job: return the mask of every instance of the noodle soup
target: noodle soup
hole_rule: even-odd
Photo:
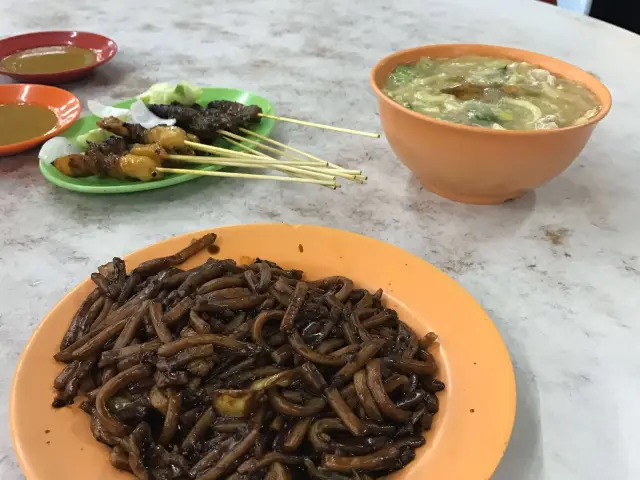
[[[409,109],[438,119],[466,125],[503,130],[534,130],[553,129],[583,124],[596,115],[601,108],[594,94],[580,84],[554,75],[548,71],[530,63],[483,56],[462,56],[453,58],[433,57],[424,57],[414,64],[397,66],[390,75],[383,92],[393,100]]]

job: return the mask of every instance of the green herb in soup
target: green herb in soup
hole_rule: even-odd
[[[453,58],[424,57],[413,65],[398,65],[389,77],[384,91],[393,100],[411,110],[439,119],[466,125],[498,129],[524,130],[552,129],[585,123],[599,112],[600,107],[594,94],[582,85],[554,75],[548,71],[532,64],[490,57],[464,56]]]

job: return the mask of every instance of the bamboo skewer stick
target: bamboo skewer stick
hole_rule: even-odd
[[[336,169],[318,168],[322,165],[327,166],[329,162],[319,159],[319,161],[313,165],[305,167],[302,169],[318,173],[327,173],[360,183],[364,181],[355,175],[360,175],[362,171],[350,171],[339,167]],[[295,166],[301,166],[301,160],[285,151],[276,149],[263,144],[258,141],[252,140],[223,130],[219,132],[226,137],[228,142],[230,138],[249,142],[257,147],[265,149],[289,158],[297,162]]]
[[[274,165],[257,163],[253,163],[231,162],[222,162],[214,165],[222,167],[233,167],[253,169],[259,169],[272,170],[275,168]]]
[[[346,173],[342,171],[331,169],[329,170],[311,166],[301,167],[305,170],[312,172],[326,172],[339,177],[359,183],[365,183],[356,176],[352,174]]]
[[[229,158],[221,157],[206,157],[186,155],[176,155],[172,154],[167,156],[167,159],[192,163],[218,165],[219,164],[235,163],[243,165],[257,164],[264,165],[279,165],[283,162],[271,157],[251,159],[245,158],[227,157]],[[301,162],[293,164],[296,166],[314,166],[318,164],[312,162]]]
[[[326,169],[325,171],[317,172],[307,171],[305,167],[290,166],[287,161],[281,161],[279,166],[274,166],[275,169],[298,176],[330,180],[336,181],[336,177],[331,170]],[[227,141],[245,150],[254,152],[266,158],[274,158],[267,155],[232,139],[226,138]]]
[[[299,170],[286,167],[284,169],[280,168],[280,170],[289,173],[289,174],[299,178],[322,178],[327,175],[331,176],[335,183],[336,176],[339,176],[335,170],[324,168],[300,167],[300,172],[296,173],[292,170]],[[267,158],[272,158],[263,153],[242,144],[231,139],[227,138],[226,140],[235,145],[248,151],[252,151]],[[315,172],[305,170],[309,169],[316,170]]]
[[[328,163],[328,165],[336,169],[346,170],[339,165],[328,162],[320,158],[308,153],[298,149],[277,141],[273,139],[244,128],[238,129],[243,133],[247,134],[260,139],[264,141],[278,146],[282,148],[287,149],[304,156],[312,160],[322,163]],[[358,171],[358,175],[362,173],[361,171]]]
[[[185,141],[184,144],[200,151],[218,154],[226,154],[234,157],[251,160],[255,162],[259,162],[265,158],[270,159],[274,158],[266,155],[231,139],[226,139],[231,143],[246,151],[252,152],[252,154],[244,153],[236,151],[189,141]],[[299,173],[305,176],[331,180],[335,180],[335,175],[331,175],[324,173],[312,172],[308,172],[297,167],[297,163],[280,161],[273,165],[275,169],[286,171],[294,173]],[[290,164],[285,166],[283,163]],[[279,165],[283,166],[280,169]]]
[[[227,155],[227,158],[218,159],[179,155],[172,155],[168,157],[180,161],[190,161],[189,157],[199,160],[192,163],[218,164],[222,166],[243,166],[253,163],[271,165],[274,169],[292,174],[298,177],[308,177],[335,181],[335,177],[341,177],[361,184],[368,178],[359,170],[350,170],[276,141],[246,129],[240,129],[242,131],[281,147],[298,153],[314,161],[308,162],[287,152],[263,144],[254,140],[222,130],[220,132],[228,142],[249,153],[245,153],[214,146],[188,141],[183,142],[196,150],[219,155]],[[286,161],[275,159],[255,149],[234,140],[238,139],[244,142],[248,142],[258,147],[288,158]],[[238,163],[242,162],[242,165],[238,165],[230,163],[231,158]]]
[[[243,133],[260,139],[265,142],[267,142],[285,149],[290,150],[310,159],[323,163],[327,162],[329,166],[341,171],[347,175],[341,175],[336,172],[333,172],[339,176],[350,179],[353,175],[358,183],[362,183],[369,178],[363,175],[361,170],[352,170],[346,169],[334,163],[328,162],[313,155],[270,138],[244,128],[238,129]]]
[[[196,150],[203,151],[208,153],[212,153],[229,157],[246,158],[254,160],[260,160],[260,155],[253,155],[219,147],[193,142],[185,140],[183,145],[189,146]]]
[[[228,141],[232,143],[236,143],[239,147],[244,148],[245,148],[250,151],[255,151],[257,155],[259,155],[265,158],[265,159],[269,159],[273,158],[269,156],[262,152],[257,151],[250,148],[242,144],[235,142],[232,140],[227,139]],[[307,173],[303,174],[291,172],[284,171],[287,173],[295,177],[300,178],[309,178],[308,174]],[[331,187],[325,186],[325,187],[329,188],[333,188]],[[335,182],[335,178],[334,176],[334,180]]]
[[[253,140],[222,130],[218,131],[224,136],[240,141],[244,141],[248,142],[252,144],[254,149],[257,147],[288,158],[297,163],[303,161],[300,158],[296,157],[285,151],[276,149],[267,145],[262,144],[258,141]],[[323,166],[328,167],[328,162],[321,160]]]
[[[337,177],[341,177],[359,183],[364,183],[365,180],[357,177],[362,173],[360,170],[346,170],[341,167],[328,169],[329,168],[319,167],[321,165],[327,165],[330,163],[325,160],[318,159],[319,161],[312,166],[303,167],[303,170],[307,170],[311,172],[322,173],[329,173]],[[219,132],[226,136],[233,138],[241,139],[245,141],[253,144],[257,147],[264,148],[279,154],[295,160],[300,161],[300,159],[284,151],[273,148],[256,141],[222,130]],[[312,155],[309,155],[310,157],[317,158]],[[295,164],[300,166],[300,163]]]
[[[154,171],[165,173],[171,173],[190,174],[206,176],[210,176],[234,178],[257,179],[273,180],[289,182],[309,183],[322,185],[331,187],[335,189],[341,186],[332,181],[307,178],[298,178],[285,176],[265,175],[248,174],[227,172],[213,171],[186,169],[158,167]]]
[[[193,160],[178,160],[192,163],[196,163],[204,165],[213,165],[223,167],[255,168],[260,169],[267,169],[271,170],[275,168],[272,164],[265,162],[237,162],[232,160],[228,161],[218,161],[202,163],[197,162]]]
[[[361,184],[365,182],[353,175],[348,174],[343,171],[329,168],[309,166],[300,167],[300,169],[305,171],[302,176],[310,176],[314,177],[313,173],[318,174],[330,175],[335,179],[336,176],[341,177]],[[263,153],[245,146],[228,138],[226,140],[242,148],[246,148],[248,152],[254,150],[258,154],[262,155],[266,158],[272,158]],[[301,176],[301,175],[290,173],[297,176]],[[300,164],[296,164],[297,167]],[[313,165],[319,165],[318,163]]]
[[[278,170],[302,175],[306,177],[310,177],[335,181],[336,177],[335,175],[331,175],[324,173],[320,173],[308,171],[303,169],[303,167],[298,168],[286,165],[286,162],[282,162],[278,165],[274,165],[273,168]],[[226,139],[231,143],[245,150],[254,152],[258,153],[263,156],[269,158],[273,158],[258,152],[254,149],[232,139]]]
[[[306,121],[283,117],[267,114],[259,114],[260,117],[292,123],[301,125],[306,126],[320,128],[344,133],[348,133],[353,134],[375,138],[380,138],[380,134],[365,132],[356,130],[348,129],[321,124]]]

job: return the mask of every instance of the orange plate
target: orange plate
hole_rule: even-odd
[[[428,479],[483,480],[491,476],[506,448],[514,422],[516,399],[515,380],[508,352],[497,330],[483,309],[453,280],[426,262],[398,248],[376,240],[343,231],[321,227],[267,224],[224,227],[211,230],[217,233],[220,252],[214,256],[245,262],[256,257],[271,259],[286,268],[302,268],[309,279],[341,274],[352,278],[359,286],[372,290],[382,287],[386,292],[385,303],[397,310],[401,318],[421,335],[433,330],[440,336],[440,346],[434,352],[441,370],[439,376],[447,385],[446,391],[438,394],[441,408],[427,437],[427,445],[418,450],[418,456],[394,478],[409,480]],[[92,437],[89,426],[89,417],[76,406],[55,410],[50,406],[54,396],[52,382],[63,366],[53,361],[53,356],[74,312],[94,287],[90,280],[86,280],[66,296],[41,322],[22,354],[14,378],[10,400],[10,429],[20,465],[29,480],[56,480],[89,479],[101,480],[132,479],[131,475],[117,471],[109,464],[107,448]],[[192,238],[206,232],[195,232],[166,240],[133,253],[125,258],[129,269],[148,259],[169,255],[188,245]],[[205,261],[211,255],[205,251],[188,262],[187,268]]]
[[[22,103],[36,105],[48,108],[54,112],[59,120],[57,126],[44,135],[32,138],[22,142],[8,145],[0,146],[0,156],[12,155],[32,148],[67,129],[79,116],[81,112],[81,104],[77,97],[67,91],[51,86],[23,84],[0,85],[0,105]]]

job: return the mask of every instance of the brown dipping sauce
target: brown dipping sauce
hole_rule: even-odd
[[[9,145],[22,142],[48,133],[58,125],[58,120],[56,114],[48,108],[36,105],[20,104],[8,104],[4,105],[0,105],[0,146]]]
[[[70,46],[48,46],[24,50],[13,54],[6,57],[0,61],[0,65],[6,72],[21,74],[46,74],[57,73],[87,67],[97,63],[97,59],[95,54],[92,50]]]

